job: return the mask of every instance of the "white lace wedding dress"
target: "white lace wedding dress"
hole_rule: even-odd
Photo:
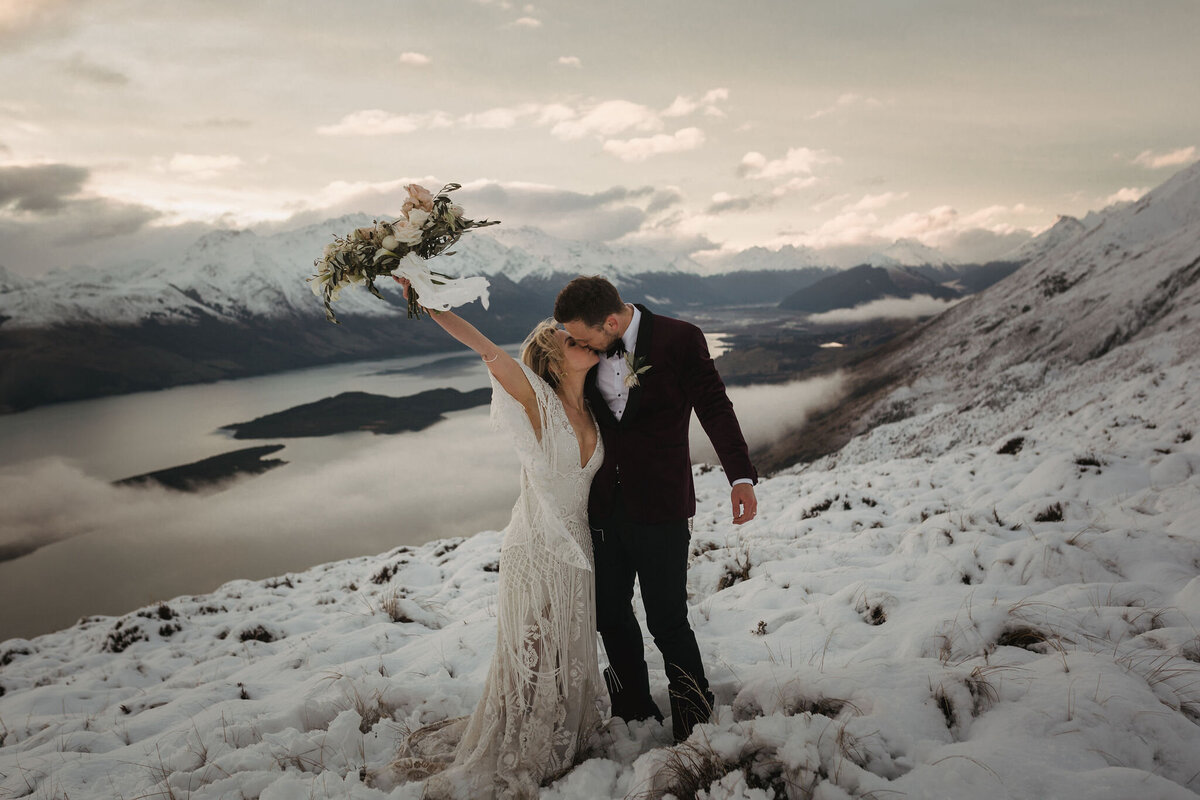
[[[393,767],[397,779],[426,779],[426,798],[536,798],[539,786],[572,768],[599,725],[599,700],[602,690],[598,668],[592,548],[587,519],[589,485],[604,456],[598,434],[596,449],[584,466],[577,438],[559,398],[545,382],[525,368],[538,400],[541,434],[536,436],[524,408],[493,379],[492,425],[510,432],[521,463],[521,490],[501,545],[496,649],[481,699],[473,715],[427,726],[408,736]]]

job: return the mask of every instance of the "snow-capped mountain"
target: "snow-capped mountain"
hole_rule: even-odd
[[[129,265],[105,270],[82,268],[54,271],[41,281],[21,281],[5,276],[0,281],[8,289],[0,304],[0,313],[10,317],[10,327],[41,327],[66,323],[136,324],[142,322],[186,322],[202,316],[231,320],[252,318],[311,317],[321,309],[304,279],[313,273],[312,263],[333,236],[373,222],[367,214],[346,216],[264,236],[248,230],[221,230],[205,234],[170,263]],[[647,249],[558,239],[534,228],[498,226],[465,234],[451,255],[438,258],[434,267],[449,274],[503,276],[515,283],[531,278],[549,279],[556,275],[605,273],[617,284],[643,274],[681,274],[683,266],[695,273],[700,267]],[[337,303],[349,314],[391,318],[405,312],[396,304],[381,303],[366,292],[347,291]],[[396,289],[381,280],[379,288],[396,295]]]
[[[904,238],[898,240],[883,250],[870,256],[866,261],[870,266],[885,267],[905,266],[912,267],[929,265],[934,266],[945,266],[955,264],[953,260],[949,259],[937,249],[910,238]]]
[[[1060,215],[1054,225],[1029,241],[1023,244],[1006,255],[1006,260],[1019,261],[1027,261],[1034,260],[1043,256],[1052,250],[1083,235],[1088,229],[1079,219],[1066,215]]]
[[[473,269],[463,270],[464,274],[504,275],[516,283],[530,277],[548,279],[558,275],[604,274],[619,285],[623,279],[648,273],[696,273],[701,268],[689,260],[663,255],[647,248],[560,239],[530,226],[508,227],[502,225],[484,229],[469,241],[464,237],[458,250],[458,257],[471,260]]]
[[[777,249],[755,246],[737,252],[715,256],[709,262],[712,271],[726,272],[745,271],[769,271],[798,270],[816,267],[830,267],[829,259],[810,248],[802,246],[785,245]]]
[[[842,308],[849,308],[886,297],[907,298],[920,294],[941,299],[953,299],[959,297],[959,292],[947,288],[917,273],[914,268],[895,266],[885,268],[865,265],[835,272],[784,298],[780,304],[780,308],[816,313]]]

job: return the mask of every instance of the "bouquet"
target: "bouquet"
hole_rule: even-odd
[[[377,298],[384,299],[373,281],[386,275],[406,278],[410,284],[408,292],[408,317],[419,318],[425,308],[441,311],[479,299],[484,307],[488,306],[488,281],[482,277],[455,278],[430,270],[425,261],[441,254],[452,255],[448,250],[467,230],[496,224],[500,221],[465,219],[462,207],[451,203],[448,193],[461,187],[458,183],[448,183],[435,196],[422,186],[412,184],[405,186],[409,196],[402,206],[401,217],[391,222],[376,221],[373,227],[360,227],[345,236],[337,236],[326,246],[322,257],[313,262],[318,274],[307,279],[314,293],[323,300],[327,319],[338,325],[330,303],[338,299],[342,287],[352,284],[364,285]]]

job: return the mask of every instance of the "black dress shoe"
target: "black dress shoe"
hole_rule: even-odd
[[[688,739],[697,724],[706,723],[711,720],[715,699],[713,694],[709,691],[705,690],[702,694],[694,691],[677,694],[672,692],[670,697],[671,705],[673,734],[676,744]]]

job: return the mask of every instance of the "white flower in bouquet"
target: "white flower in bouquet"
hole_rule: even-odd
[[[488,281],[482,277],[455,278],[430,270],[426,261],[440,254],[452,255],[448,249],[469,229],[495,224],[499,221],[465,219],[462,207],[450,203],[448,193],[461,187],[451,182],[435,196],[423,187],[413,184],[406,186],[408,197],[403,204],[401,216],[393,221],[378,221],[372,227],[361,227],[325,246],[322,257],[313,262],[318,273],[308,279],[315,294],[324,300],[327,320],[337,322],[331,307],[345,285],[364,284],[373,295],[383,298],[373,281],[384,275],[403,277],[410,281],[408,313],[410,317],[420,317],[423,308],[442,311],[479,299],[486,309],[488,302]]]

